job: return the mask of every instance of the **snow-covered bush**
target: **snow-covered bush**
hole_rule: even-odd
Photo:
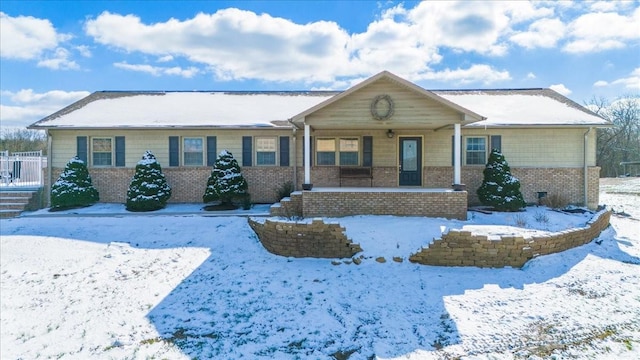
[[[509,165],[500,151],[493,149],[483,172],[484,177],[482,184],[477,190],[477,194],[481,203],[484,205],[490,206],[499,211],[516,211],[526,206],[523,196],[520,190],[520,183],[518,179],[511,174]]]
[[[142,158],[137,164],[135,169],[135,173],[130,183],[127,194],[126,209],[130,211],[151,211],[160,209],[166,206],[166,203],[171,196],[171,188],[167,182],[160,165],[157,161],[155,157],[150,151],[146,151]]]
[[[92,180],[84,162],[77,157],[73,157],[66,165],[65,168],[55,183],[51,186],[51,209],[59,209],[88,206],[96,203],[99,199],[99,193],[92,184]]]
[[[249,196],[247,192],[248,184],[242,174],[240,166],[231,153],[226,150],[222,150],[218,156],[214,164],[212,172],[208,180],[202,202],[207,203],[215,201],[219,201],[223,204],[232,204],[235,200],[239,200],[246,202]]]

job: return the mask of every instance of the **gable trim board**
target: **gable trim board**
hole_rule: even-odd
[[[122,202],[122,185],[111,185],[114,181],[128,184],[127,176],[145,150],[152,150],[165,170],[170,170],[176,202],[198,202],[218,153],[224,149],[232,152],[247,174],[254,202],[274,202],[274,188],[293,178],[298,189],[304,181],[305,152],[310,152],[309,175],[314,186],[335,186],[339,184],[337,166],[317,165],[315,141],[324,138],[335,138],[338,145],[340,138],[356,139],[358,144],[358,166],[370,166],[374,175],[373,187],[398,187],[398,137],[417,136],[422,137],[423,187],[451,187],[453,128],[458,123],[461,127],[462,148],[466,137],[485,137],[487,145],[487,155],[492,147],[500,146],[514,172],[520,169],[542,173],[551,169],[579,170],[583,174],[575,181],[563,176],[563,182],[587,182],[580,195],[572,195],[571,202],[581,203],[583,195],[592,192],[593,180],[588,177],[595,173],[595,132],[588,129],[610,126],[609,122],[550,89],[460,90],[426,90],[389,72],[382,72],[345,91],[333,92],[97,92],[33,124],[29,128],[46,130],[51,144],[49,159],[55,180],[59,170],[73,156],[77,155],[87,162],[101,194],[102,201]],[[92,167],[91,139],[98,137],[113,138],[113,163],[111,167]],[[202,138],[202,166],[184,166],[182,145],[185,137]],[[374,119],[369,109],[372,99],[382,94],[390,94],[395,106],[394,116],[383,121]],[[272,137],[275,142],[275,164],[256,165],[256,140],[260,137]],[[575,185],[566,183],[561,187],[543,181],[523,182],[523,191],[530,193],[555,188],[559,191]],[[462,163],[461,182],[471,186],[476,183],[482,166],[467,166]],[[304,145],[304,125],[309,125],[310,146],[306,151]],[[202,189],[182,191],[180,186],[202,187]],[[175,108],[168,118],[160,112]],[[597,203],[597,196],[589,196],[588,203]],[[340,149],[336,148],[335,157],[339,158]],[[222,100],[229,104],[221,107]],[[529,194],[527,200],[535,200]]]

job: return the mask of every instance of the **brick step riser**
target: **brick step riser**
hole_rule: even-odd
[[[11,203],[7,204],[3,203],[0,203],[0,210],[11,210],[24,211],[25,208],[27,204],[25,203],[22,204],[18,203]]]

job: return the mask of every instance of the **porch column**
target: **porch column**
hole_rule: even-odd
[[[457,122],[454,126],[454,177],[453,182],[454,186],[461,184],[461,165],[460,161],[461,157],[461,125]]]
[[[310,127],[307,123],[304,126],[304,184],[311,184],[310,173],[310,162],[311,158],[310,149]]]

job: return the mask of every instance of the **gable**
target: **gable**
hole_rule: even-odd
[[[304,117],[305,123],[316,129],[357,129],[361,128],[374,129],[401,129],[405,128],[420,129],[434,129],[456,123],[464,122],[465,114],[450,106],[425,95],[424,91],[418,91],[394,80],[390,77],[380,77],[380,78],[354,91],[348,93],[336,100],[312,112]],[[393,115],[386,119],[376,119],[372,113],[372,105],[378,97],[384,95],[389,96],[393,104]],[[388,110],[386,100],[382,99],[378,101],[378,114],[384,118]]]

